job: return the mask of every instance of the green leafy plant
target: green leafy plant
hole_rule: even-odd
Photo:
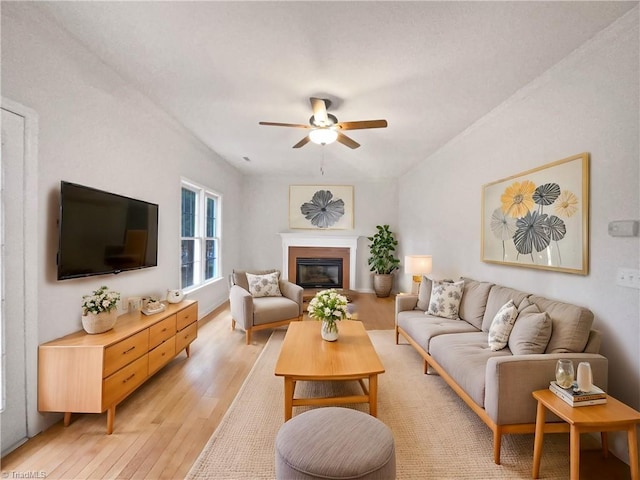
[[[394,256],[395,249],[398,243],[393,234],[390,230],[389,225],[377,225],[377,233],[370,237],[367,237],[371,244],[369,245],[371,257],[367,261],[371,271],[377,274],[390,274],[399,268],[400,260]]]

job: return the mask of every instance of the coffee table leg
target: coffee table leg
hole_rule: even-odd
[[[580,439],[580,432],[575,425],[571,425],[570,428],[570,480],[579,480]]]
[[[369,393],[370,415],[376,417],[377,417],[377,374],[369,376]]]
[[[539,474],[544,434],[545,414],[545,406],[538,400],[537,408],[535,432],[534,443],[534,451],[532,475],[533,479],[539,478]]]
[[[284,416],[285,422],[291,419],[292,417],[293,398],[294,392],[294,385],[295,383],[291,377],[284,377]]]
[[[628,433],[628,444],[630,464],[631,480],[639,480],[639,468],[637,459],[638,457],[638,450],[637,435],[636,426],[637,425],[633,424],[628,427],[627,435]]]

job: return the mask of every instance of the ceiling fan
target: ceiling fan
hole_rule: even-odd
[[[322,145],[330,144],[336,141],[350,148],[355,149],[361,145],[344,134],[343,130],[369,129],[372,128],[383,128],[387,127],[387,120],[373,120],[342,122],[338,122],[338,119],[327,111],[331,104],[331,100],[312,97],[310,99],[313,112],[308,125],[273,122],[259,122],[260,125],[288,127],[310,129],[310,133],[292,147],[299,148],[305,145],[310,141]]]

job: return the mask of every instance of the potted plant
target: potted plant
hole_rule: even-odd
[[[388,225],[378,225],[376,234],[371,237],[367,237],[371,244],[369,245],[371,257],[367,260],[371,271],[374,272],[373,280],[375,293],[379,297],[388,297],[393,287],[393,272],[399,268],[400,260],[394,256],[395,249],[398,243]]]
[[[110,330],[115,325],[118,316],[117,307],[120,297],[120,293],[114,291],[110,291],[107,286],[102,286],[98,289],[93,291],[91,295],[84,295],[82,305],[82,325],[86,332],[90,334],[98,334]]]
[[[350,317],[347,307],[348,302],[346,297],[338,293],[337,289],[329,289],[318,292],[310,302],[307,310],[310,317],[322,321],[321,334],[322,338],[327,341],[334,341],[338,339],[338,331],[337,322]]]

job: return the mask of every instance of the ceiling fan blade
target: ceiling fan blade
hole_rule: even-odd
[[[305,136],[305,137],[292,147],[293,148],[300,148],[307,144],[310,140],[308,136]]]
[[[279,123],[280,122],[261,122],[263,121],[259,122],[260,125],[275,126],[287,127],[302,128],[307,129],[311,128],[311,126],[302,124]]]
[[[329,123],[326,104],[324,100],[316,97],[311,97],[310,100],[313,112],[315,123],[318,126],[323,126]]]
[[[369,129],[372,128],[386,128],[388,124],[386,120],[382,119],[378,120],[355,121],[351,122],[340,122],[336,125],[340,128],[344,130]]]
[[[360,145],[360,144],[355,141],[354,140],[338,131],[337,133],[338,133],[337,141],[342,144],[347,146],[350,148],[355,149],[361,146]]]

